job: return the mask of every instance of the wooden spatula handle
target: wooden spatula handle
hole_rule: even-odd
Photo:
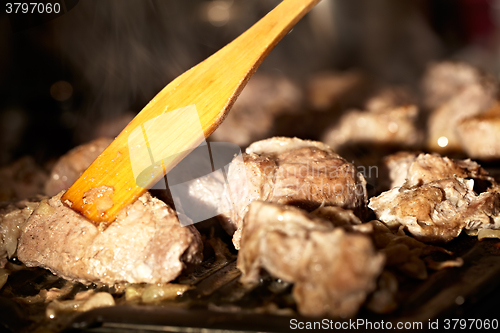
[[[63,202],[75,210],[97,223],[103,222],[108,223],[112,222],[123,207],[136,199],[188,154],[190,150],[198,145],[218,127],[250,77],[270,51],[278,42],[319,0],[285,0],[253,26],[228,45],[204,61],[175,79],[157,94],[69,189],[62,198]],[[192,116],[193,106],[198,116],[196,121]],[[138,173],[137,169],[142,172],[140,176],[141,180],[138,185]],[[151,163],[153,167],[143,168],[146,163]]]

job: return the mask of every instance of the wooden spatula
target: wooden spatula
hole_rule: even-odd
[[[279,41],[319,0],[284,0],[272,11],[232,42],[204,61],[175,79],[156,95],[69,189],[62,198],[63,202],[96,223],[111,223],[121,209],[135,200],[162,177],[218,127],[248,80],[266,56]]]

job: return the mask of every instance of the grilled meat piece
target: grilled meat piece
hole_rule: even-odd
[[[382,176],[381,186],[382,190],[386,190],[401,186],[405,183],[408,173],[409,167],[417,157],[417,153],[404,151],[403,151],[384,157],[382,161],[383,168],[384,172]]]
[[[428,133],[427,144],[430,149],[440,152],[447,151],[457,151],[462,149],[456,130],[458,125],[463,119],[480,114],[488,109],[494,102],[495,97],[493,93],[484,90],[481,86],[473,85],[465,88],[449,101],[433,111],[428,120]]]
[[[436,154],[420,154],[409,166],[407,177],[407,181],[409,186],[428,183],[437,180],[456,177],[463,178],[471,178],[481,180],[489,180],[494,183],[493,178],[489,177],[487,172],[477,163],[469,159],[463,160],[453,160],[446,157],[442,157]]]
[[[106,138],[102,137],[74,148],[60,158],[53,167],[49,179],[45,185],[45,193],[49,196],[53,196],[63,190],[67,190],[90,165],[107,147],[113,140],[112,138]]]
[[[272,275],[285,281],[294,283],[293,296],[297,303],[299,312],[304,315],[319,316],[325,315],[342,317],[355,315],[368,294],[375,289],[377,276],[381,273],[384,263],[384,256],[376,253],[369,237],[363,234],[347,233],[341,228],[336,228],[329,222],[312,216],[297,208],[278,204],[255,201],[250,204],[248,213],[245,218],[237,264],[243,274],[241,281],[245,283],[258,281],[260,269],[264,269]]]
[[[370,85],[368,78],[362,73],[355,70],[341,72],[330,72],[326,71],[317,73],[309,79],[306,87],[308,102],[314,110],[326,111],[333,109],[341,109],[352,106],[365,97]]]
[[[18,258],[28,266],[37,266],[45,268],[66,279],[79,281],[83,283],[98,282],[109,284],[120,282],[143,283],[166,283],[176,278],[187,264],[201,263],[203,247],[200,234],[193,226],[181,226],[174,211],[161,201],[146,193],[133,203],[122,210],[114,223],[104,230],[98,229],[92,222],[64,205],[60,200],[63,192],[48,200],[43,200],[27,221],[22,231],[18,248]]]
[[[312,210],[317,208],[322,204],[326,206],[337,206],[352,210],[359,214],[364,212],[367,199],[366,188],[366,182],[362,174],[358,173],[354,165],[348,162],[334,152],[326,145],[320,142],[303,140],[292,138],[277,137],[257,142],[248,147],[242,159],[235,158],[228,168],[228,183],[225,187],[226,194],[223,198],[220,208],[220,218],[225,228],[231,235],[234,231],[233,240],[235,247],[239,249],[241,229],[241,222],[248,209],[248,205],[255,200],[260,200],[298,206],[307,210]]]
[[[38,202],[31,202],[24,200],[13,204],[8,204],[7,206],[0,209],[0,260],[4,258],[11,258],[15,255],[19,237],[21,233],[21,228],[33,211],[38,206]]]
[[[474,191],[474,179],[466,180],[462,178],[449,178],[412,185],[408,182],[401,187],[396,187],[389,191],[383,193],[379,196],[370,199],[369,207],[373,209],[378,219],[390,227],[402,225],[416,238],[423,241],[440,242],[447,242],[459,235],[463,229],[475,230],[483,228],[500,229],[500,192],[493,190],[487,191],[478,195]]]
[[[462,147],[470,157],[486,160],[500,159],[500,104],[497,104],[496,106],[485,113],[474,117],[464,119],[458,124],[457,131]]]
[[[387,86],[378,89],[375,93],[368,98],[364,105],[366,110],[373,111],[382,111],[404,105],[417,104],[416,94],[408,88],[404,86]]]
[[[425,107],[431,110],[438,108],[469,87],[478,85],[488,90],[495,89],[495,83],[493,78],[482,73],[476,68],[468,64],[462,62],[445,61],[431,64],[428,67],[422,79],[422,88]]]
[[[374,210],[379,219],[391,227],[403,225],[417,238],[426,241],[442,241],[446,242],[458,236],[463,229],[474,230],[482,228],[491,228],[496,229],[500,227],[500,194],[497,190],[498,185],[479,164],[469,159],[465,160],[454,160],[434,154],[399,153],[386,159],[392,181],[391,190],[370,199],[369,207]]]
[[[498,90],[497,82],[492,78],[482,74],[476,69],[469,65],[461,63],[444,62],[430,67],[423,79],[424,103],[431,111],[428,121],[428,133],[427,144],[430,149],[440,152],[461,150],[461,145],[456,130],[458,125],[463,119],[483,113],[494,104]]]
[[[432,181],[454,177],[475,179],[478,183],[481,182],[491,185],[495,183],[494,179],[488,175],[487,171],[482,168],[479,164],[469,159],[463,160],[455,160],[435,154],[419,154],[411,152],[400,152],[384,158],[384,164],[388,171],[388,178],[389,189],[402,186],[406,181],[408,186],[421,185]]]
[[[385,109],[376,109],[373,111],[364,111],[352,110],[343,115],[339,122],[327,129],[322,140],[331,146],[335,150],[341,149],[344,145],[360,144],[367,143],[379,145],[385,145],[407,147],[412,147],[417,145],[421,142],[422,135],[416,125],[418,110],[416,106],[412,105],[393,107]]]

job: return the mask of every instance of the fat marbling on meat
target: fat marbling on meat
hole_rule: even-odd
[[[260,269],[264,269],[273,276],[294,284],[293,296],[297,303],[299,312],[304,315],[319,316],[325,315],[346,317],[355,315],[369,293],[375,289],[377,278],[381,272],[384,264],[384,256],[376,252],[369,237],[359,233],[349,233],[320,218],[316,218],[295,207],[259,201],[255,201],[250,204],[248,213],[245,217],[237,265],[243,274],[241,281],[245,283],[258,282]]]
[[[121,282],[140,283],[165,283],[175,279],[188,264],[201,263],[203,246],[199,232],[192,226],[183,227],[178,221],[176,213],[163,202],[146,193],[133,203],[125,207],[118,215],[117,220],[104,230],[101,230],[90,221],[64,205],[60,200],[62,192],[48,200],[43,200],[26,222],[21,233],[18,248],[18,258],[29,267],[36,266],[43,267],[64,278],[84,283],[99,282],[110,284]]]
[[[235,158],[228,167],[227,182],[220,206],[220,213],[219,218],[229,234],[233,234],[233,244],[239,249],[241,229],[241,222],[248,209],[248,205],[255,200],[260,200],[298,206],[307,210],[317,209],[320,205],[329,206],[337,206],[352,210],[359,214],[363,213],[367,201],[366,182],[362,174],[357,171],[356,167],[338,155],[328,146],[320,142],[303,140],[296,138],[275,137],[270,139],[255,142],[247,148],[243,158]]]

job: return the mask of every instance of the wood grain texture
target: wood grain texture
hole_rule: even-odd
[[[126,205],[134,201],[147,190],[147,186],[137,186],[132,167],[129,147],[130,135],[139,133],[137,129],[153,119],[175,110],[192,106],[196,107],[203,134],[198,135],[189,131],[189,123],[180,111],[168,117],[168,122],[160,124],[153,136],[147,138],[149,148],[155,152],[155,156],[168,156],[160,167],[151,170],[150,185],[155,183],[189,153],[191,147],[195,147],[211,134],[221,123],[248,80],[266,56],[279,41],[319,0],[284,0],[272,11],[232,42],[207,59],[175,79],[158,93],[115,139],[110,145],[92,164],[62,197],[62,201],[78,212],[97,223],[110,223],[115,219],[118,212]],[[99,204],[98,200],[84,200],[84,195],[93,188],[102,186],[112,187],[112,193],[106,192],[112,202],[112,206]]]

